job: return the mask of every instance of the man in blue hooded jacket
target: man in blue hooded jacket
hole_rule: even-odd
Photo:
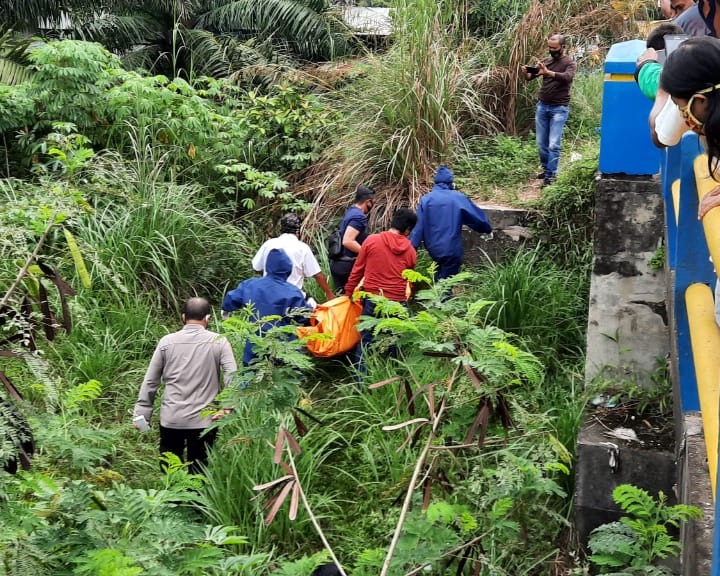
[[[223,313],[228,313],[250,304],[253,308],[253,319],[257,320],[269,316],[280,316],[281,319],[263,323],[260,329],[260,335],[272,327],[288,325],[292,320],[291,315],[310,311],[310,308],[301,290],[287,281],[292,271],[293,266],[291,260],[282,249],[273,249],[268,252],[265,264],[266,275],[261,278],[252,278],[239,283],[236,289],[232,290],[225,295],[222,304]],[[243,365],[248,366],[254,357],[252,344],[249,340],[244,347]]]
[[[421,198],[417,211],[417,223],[410,236],[411,242],[416,249],[423,243],[431,257],[438,265],[435,279],[438,280],[453,276],[459,272],[464,255],[461,232],[464,225],[480,233],[492,233],[492,227],[484,211],[473,203],[464,193],[454,190],[454,182],[452,171],[442,164],[436,174],[432,190]]]

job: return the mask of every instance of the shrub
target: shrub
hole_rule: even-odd
[[[656,500],[646,491],[628,484],[622,484],[613,490],[613,499],[621,508],[626,515],[617,522],[602,525],[591,533],[588,544],[593,553],[590,557],[591,561],[602,569],[611,569],[614,573],[623,569],[632,574],[671,574],[670,570],[652,566],[657,560],[678,556],[682,545],[668,534],[668,526],[677,528],[681,521],[702,518],[702,513],[697,507],[680,504],[668,507],[666,496],[660,491]]]
[[[202,79],[193,85],[179,78],[172,80],[162,76],[149,77],[137,72],[123,70],[118,59],[97,44],[65,40],[41,44],[33,49],[31,59],[36,71],[25,83],[0,90],[0,109],[9,112],[0,126],[9,142],[15,141],[15,131],[22,131],[16,142],[26,164],[43,161],[43,140],[53,122],[71,123],[97,147],[117,150],[127,158],[150,156],[163,159],[166,169],[162,174],[186,181],[200,179],[216,193],[221,193],[223,171],[215,168],[219,165],[246,164],[261,172],[283,173],[305,167],[316,158],[332,116],[314,96],[301,93],[291,86],[279,86],[266,95],[243,91],[227,80]],[[241,189],[243,198],[254,198],[259,195],[254,183]]]

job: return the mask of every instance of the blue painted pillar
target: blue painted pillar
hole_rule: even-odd
[[[613,44],[608,52],[604,66],[604,75],[599,164],[600,172],[604,174],[653,175],[659,172],[660,165],[657,150],[649,136],[647,119],[653,103],[643,95],[634,79],[637,57],[647,48],[643,40],[632,40]]]

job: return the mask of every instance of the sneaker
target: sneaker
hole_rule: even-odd
[[[543,172],[538,173],[535,177],[535,179],[539,180],[543,180],[546,179],[544,170]]]

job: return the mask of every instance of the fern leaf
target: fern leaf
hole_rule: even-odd
[[[58,403],[59,395],[57,378],[52,375],[50,366],[46,359],[34,353],[23,353],[22,357],[26,365],[30,370],[37,381],[36,387],[42,387],[44,394],[44,398],[48,411],[53,412]]]
[[[92,281],[85,264],[84,260],[77,243],[73,235],[67,228],[63,227],[63,231],[71,254],[75,264],[76,269],[80,278],[82,284],[86,289],[90,289],[92,286]]]
[[[66,392],[64,402],[66,409],[71,411],[75,409],[83,402],[89,402],[96,399],[100,396],[102,389],[102,384],[96,380],[92,379],[84,383],[77,385]]]

